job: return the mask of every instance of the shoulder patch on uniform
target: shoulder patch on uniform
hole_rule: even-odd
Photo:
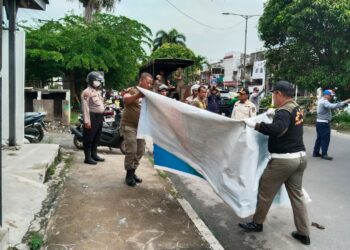
[[[254,107],[252,107],[252,112],[255,113],[256,112],[256,108]]]
[[[83,95],[83,97],[86,101],[89,97],[89,95],[86,91]]]

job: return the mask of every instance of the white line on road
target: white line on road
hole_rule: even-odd
[[[214,250],[224,250],[224,249],[209,229],[206,225],[199,217],[187,200],[178,198],[178,201],[189,217],[193,222],[197,228],[204,239],[209,243],[210,247]]]

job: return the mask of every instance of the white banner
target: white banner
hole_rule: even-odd
[[[203,177],[212,187],[217,194],[241,217],[246,217],[254,213],[256,205],[259,180],[270,156],[267,150],[267,137],[245,126],[244,122],[238,121],[200,109],[146,90],[141,89],[145,96],[142,106],[138,130],[138,138],[144,138],[151,135],[154,143],[154,158],[156,167],[170,171],[195,177]],[[275,205],[289,204],[289,200],[284,186],[274,200]],[[269,118],[264,114],[251,118],[258,121],[270,122]]]

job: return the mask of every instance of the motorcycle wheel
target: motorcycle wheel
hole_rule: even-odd
[[[120,149],[121,153],[125,155],[126,153],[126,147],[125,142],[123,138],[120,138]]]
[[[73,142],[76,148],[79,149],[83,149],[83,142],[82,141],[78,139],[77,135],[74,135]]]
[[[43,140],[42,139],[44,138],[44,131],[42,127],[43,126],[36,126],[37,131],[38,129],[38,134],[36,139],[38,143],[39,142]]]

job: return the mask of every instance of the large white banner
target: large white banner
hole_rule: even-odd
[[[260,177],[269,160],[269,154],[267,150],[267,137],[249,128],[242,121],[236,121],[226,117],[206,111],[143,89],[141,89],[145,96],[143,100],[138,130],[138,138],[144,138],[151,135],[154,143],[154,158],[156,167],[170,171],[195,177],[202,177],[209,183],[217,194],[241,217],[246,217],[254,213],[257,201],[257,194]],[[274,200],[275,205],[290,204],[284,186]],[[269,118],[263,114],[251,119],[267,122],[271,122]]]

